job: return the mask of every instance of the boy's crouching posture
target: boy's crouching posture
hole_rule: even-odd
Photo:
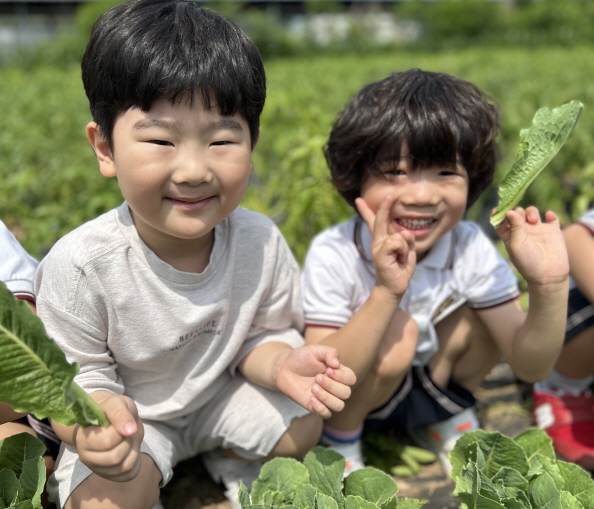
[[[170,480],[175,463],[200,453],[219,449],[227,453],[207,457],[207,468],[232,491],[241,477],[247,483],[249,460],[260,460],[277,455],[300,456],[317,443],[322,427],[322,420],[343,407],[355,375],[339,363],[334,347],[303,346],[298,267],[279,231],[270,220],[239,207],[252,172],[251,154],[259,135],[259,117],[265,101],[265,76],[259,53],[251,41],[230,21],[188,0],[136,0],[110,9],[96,22],[82,62],[82,74],[93,118],[86,131],[104,177],[117,177],[125,201],[121,206],[80,227],[60,240],[41,263],[36,283],[39,314],[49,334],[81,369],[75,380],[100,404],[112,424],[109,428],[54,425],[65,444],[49,487],[59,507],[148,508],[158,505],[159,487]]]
[[[568,286],[568,257],[556,215],[548,211],[543,222],[534,207],[514,209],[497,229],[510,258],[527,283],[530,303],[527,314],[520,308],[518,285],[511,268],[476,224],[463,219],[466,211],[491,183],[496,160],[494,142],[498,128],[498,112],[476,86],[451,75],[414,70],[397,73],[362,88],[337,116],[325,150],[334,185],[360,215],[321,233],[312,243],[304,267],[304,298],[307,343],[332,345],[340,351],[342,361],[354,370],[358,380],[344,411],[328,420],[322,441],[351,459],[353,469],[363,465],[359,438],[363,430],[399,428],[410,432],[424,445],[439,451],[447,469],[447,453],[461,434],[479,425],[472,410],[475,390],[502,355],[520,378],[531,383],[546,377],[554,365],[563,342]]]

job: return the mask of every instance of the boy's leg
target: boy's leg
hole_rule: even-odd
[[[110,508],[137,509],[158,507],[160,487],[168,482],[173,474],[173,465],[187,457],[188,451],[180,437],[182,433],[180,429],[165,423],[144,421],[144,437],[141,447],[141,467],[139,475],[132,481],[124,483],[109,481],[96,475],[80,461],[75,448],[64,444],[56,461],[56,470],[47,483],[47,490],[52,501],[56,503],[58,509],[64,507],[73,508]]]
[[[576,289],[572,289],[569,297],[567,327],[564,345],[553,372],[544,380],[535,384],[533,391],[533,416],[536,425],[545,430],[552,440],[555,450],[563,459],[573,462],[589,470],[594,470],[594,401],[592,397],[591,386],[594,380],[594,306]]]
[[[415,356],[418,337],[418,326],[409,314],[398,310],[381,343],[375,360],[366,376],[353,387],[351,395],[346,402],[345,408],[324,422],[324,428],[321,444],[343,455],[347,462],[345,474],[365,466],[361,440],[363,425],[368,415],[374,410],[382,406],[392,398],[409,370]]]
[[[480,319],[474,311],[466,306],[462,306],[438,323],[435,327],[439,340],[439,349],[435,356],[431,359],[430,366],[432,378],[439,387],[445,387],[452,380],[472,393],[477,389],[492,369],[501,360],[501,353]]]
[[[67,500],[64,509],[89,509],[93,508],[110,509],[151,509],[156,505],[159,499],[159,484],[161,480],[161,473],[150,456],[142,453],[141,458],[142,465],[137,477],[131,481],[122,483],[110,481],[95,474],[92,474],[82,481]]]

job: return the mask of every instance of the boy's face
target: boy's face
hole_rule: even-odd
[[[198,249],[202,246],[211,246],[214,227],[238,207],[244,196],[252,169],[250,132],[246,121],[239,114],[224,118],[216,108],[205,110],[199,98],[192,103],[182,100],[172,104],[168,99],[158,99],[147,112],[134,107],[118,117],[113,130],[113,151],[107,147],[95,124],[88,124],[87,135],[97,154],[102,174],[106,176],[117,176],[122,193],[130,208],[140,237],[158,255],[168,248]]]
[[[409,230],[414,236],[418,260],[422,259],[441,236],[450,231],[463,218],[466,208],[468,189],[468,176],[466,170],[460,165],[456,168],[433,167],[413,170],[411,166],[407,147],[403,146],[399,163],[396,169],[392,166],[386,168],[382,175],[368,174],[361,187],[361,196],[375,213],[385,196],[389,195],[395,198],[391,211],[391,219],[398,231]]]

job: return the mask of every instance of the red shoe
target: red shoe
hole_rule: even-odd
[[[536,425],[545,430],[552,440],[554,448],[560,457],[567,461],[575,463],[587,470],[594,471],[594,402],[590,391],[584,391],[575,396],[560,390],[557,394],[550,392],[540,392],[533,390],[533,417]]]

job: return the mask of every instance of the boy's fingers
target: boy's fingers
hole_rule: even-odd
[[[318,415],[324,419],[329,419],[332,415],[329,409],[314,396],[311,398],[310,403],[311,406],[310,411]]]
[[[321,375],[317,375],[315,378],[316,385],[315,383],[314,388],[315,389],[317,385],[318,387],[337,398],[344,400],[348,399],[351,394],[351,389],[349,386],[339,382],[327,376]],[[312,388],[312,392],[316,393],[315,392]]]
[[[560,221],[558,217],[555,212],[551,211],[546,211],[545,214],[545,219],[548,224],[553,224],[559,226],[560,226]]]
[[[136,407],[130,398],[120,397],[109,398],[105,405],[104,409],[109,420],[114,428],[123,436],[132,436],[138,431],[138,427],[136,420],[138,417]]]
[[[318,386],[314,386],[312,389],[312,393],[313,397],[323,405],[327,409],[328,413],[341,411],[345,405],[344,400]]]
[[[354,385],[356,382],[356,376],[353,370],[343,365],[341,365],[339,369],[332,369],[330,368],[326,370],[326,375],[337,382],[350,386]]]
[[[355,204],[359,213],[367,225],[370,231],[373,232],[375,223],[376,217],[375,213],[371,210],[367,204],[364,199],[359,197],[355,199]]]

